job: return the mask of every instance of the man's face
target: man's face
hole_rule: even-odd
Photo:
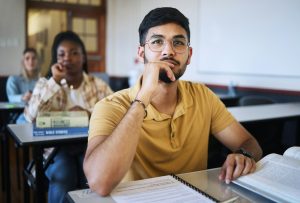
[[[174,23],[166,24],[150,28],[147,33],[146,42],[145,46],[139,48],[139,56],[143,58],[144,63],[155,61],[166,61],[171,63],[176,66],[171,67],[177,81],[184,73],[188,64],[190,63],[190,59],[192,54],[192,48],[188,46],[188,40],[186,32],[182,27]],[[165,72],[161,72],[159,76],[160,80],[166,83],[171,83],[172,81],[167,76]]]

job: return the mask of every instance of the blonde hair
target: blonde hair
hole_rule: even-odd
[[[25,67],[24,66],[24,58],[23,61],[22,65],[23,67],[21,71],[21,75],[26,79],[28,80],[30,79],[34,79],[40,77],[40,69],[38,64],[37,63],[37,68],[34,70],[33,75],[29,75],[29,74]],[[23,52],[23,58],[25,54],[30,52],[34,54],[37,58],[38,56],[36,49],[32,48],[26,48]]]

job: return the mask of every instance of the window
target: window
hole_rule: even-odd
[[[88,57],[89,72],[105,72],[105,31],[106,27],[105,22],[105,0],[27,0],[27,46],[36,48],[41,58],[42,75],[46,75],[48,71],[51,57],[51,48],[53,40],[56,34],[60,32],[60,31],[71,30],[77,33],[81,38],[86,46]]]

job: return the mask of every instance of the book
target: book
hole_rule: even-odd
[[[54,111],[50,112],[39,112],[36,119],[36,125],[38,128],[65,127],[85,127],[89,125],[89,117],[86,111]]]
[[[75,135],[88,134],[88,127],[62,127],[44,128],[38,128],[35,126],[33,126],[33,136],[48,136],[65,135]]]
[[[257,168],[255,172],[244,176],[240,177],[236,180],[232,182],[254,192],[263,196],[276,202],[300,202],[300,146],[296,147],[291,147],[285,151],[283,155],[275,154],[270,154],[266,156],[257,163]]]

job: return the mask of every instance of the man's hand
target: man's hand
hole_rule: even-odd
[[[56,83],[60,85],[61,80],[64,78],[65,78],[66,73],[66,69],[65,68],[62,64],[58,63],[57,63],[53,65],[52,64],[51,70],[53,79],[57,82]]]
[[[159,83],[159,75],[160,71],[165,71],[170,80],[174,81],[175,77],[173,73],[171,68],[173,68],[174,64],[164,61],[156,61],[152,62],[149,62],[145,64],[143,75],[142,85],[137,97],[137,98],[141,100],[145,103],[146,107],[150,102],[153,96],[154,93],[155,95],[155,90],[156,90]]]
[[[246,156],[242,154],[234,153],[228,155],[221,169],[220,175],[219,176],[219,180],[225,181],[228,184],[233,180],[243,175],[254,172],[256,168],[256,163],[254,159]]]

